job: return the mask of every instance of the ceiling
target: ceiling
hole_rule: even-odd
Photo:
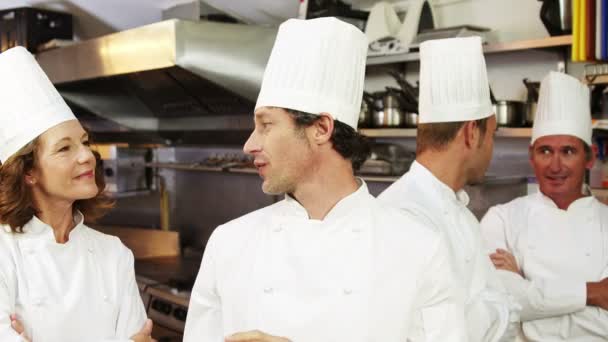
[[[1,0],[0,9],[28,6],[66,11],[74,15],[74,31],[77,39],[86,39],[93,38],[107,34],[156,22],[162,20],[162,11],[175,5],[194,2],[192,0]],[[250,0],[246,1],[240,0],[204,0],[200,6],[204,8],[209,5],[241,19],[246,22],[270,25],[277,24],[290,17],[296,17],[300,0]]]

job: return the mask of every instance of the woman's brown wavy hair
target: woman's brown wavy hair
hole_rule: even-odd
[[[0,224],[9,225],[12,232],[23,233],[22,227],[38,212],[34,205],[31,190],[26,184],[25,175],[36,166],[36,157],[39,140],[36,138],[13,155],[4,163],[0,164]],[[75,201],[73,205],[74,211],[80,211],[84,216],[87,222],[93,222],[107,213],[114,206],[114,201],[104,193],[105,181],[99,153],[93,150],[96,161],[95,179],[98,189],[97,195],[93,198]]]

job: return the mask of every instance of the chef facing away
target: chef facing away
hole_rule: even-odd
[[[515,336],[519,319],[517,305],[511,301],[484,249],[479,231],[479,222],[467,207],[469,198],[463,187],[468,184],[481,183],[492,156],[494,134],[497,124],[491,103],[485,61],[479,36],[428,41],[421,44],[420,97],[416,160],[407,173],[381,193],[378,198],[387,205],[394,205],[444,235],[447,241],[450,259],[458,276],[454,285],[458,288],[458,299],[465,308],[468,341],[512,341]]]

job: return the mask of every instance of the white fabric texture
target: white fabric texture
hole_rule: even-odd
[[[480,37],[469,37],[434,40],[423,42],[420,47],[420,84],[419,107],[419,123],[427,123],[469,121],[481,119],[494,115],[490,99],[488,78]]]
[[[11,233],[9,226],[0,226],[0,314],[0,341],[20,341],[21,339],[10,326],[9,315],[15,313],[24,326],[28,337],[34,342],[131,342],[130,338],[142,328],[147,318],[135,279],[133,254],[117,238],[100,233],[84,225],[82,215],[78,215],[76,227],[70,232],[68,243],[56,244],[53,229],[35,217],[25,225],[23,234]]]
[[[255,108],[266,107],[277,107],[291,109],[318,115],[324,112],[329,114],[335,119],[356,129],[361,105],[367,53],[367,41],[365,35],[354,26],[334,18],[329,17],[309,20],[289,19],[280,26],[270,57],[265,70],[261,88]]]
[[[399,211],[384,207],[371,196],[364,182],[357,191],[338,202],[322,221],[309,219],[306,211],[295,199],[288,197],[282,201],[244,216],[217,228],[209,240],[191,297],[184,338],[185,342],[222,341],[225,336],[238,332],[257,329],[272,335],[285,337],[294,342],[377,341],[399,341],[426,342],[465,341],[462,308],[454,300],[453,276],[444,242],[435,232],[410,220]]]
[[[468,341],[513,341],[519,325],[519,307],[508,295],[483,247],[479,229],[479,222],[467,208],[469,197],[464,190],[455,192],[434,176],[431,172],[418,162],[414,162],[408,172],[379,195],[378,199],[388,205],[396,206],[412,217],[444,235],[447,242],[450,259],[458,276],[455,285],[458,289],[460,302],[465,306],[465,316],[468,332]]]
[[[540,137],[552,135],[571,135],[580,138],[590,146],[592,143],[592,126],[590,108],[590,95],[589,88],[574,77],[565,74],[551,71],[543,80],[542,79],[538,104],[533,126],[531,144],[532,144]]]
[[[505,285],[522,307],[521,317],[524,334],[528,341],[553,341],[596,342],[608,340],[608,311],[595,307],[586,306],[586,283],[608,278],[608,207],[589,195],[572,203],[567,210],[560,210],[551,199],[539,192],[491,208],[481,221],[482,233],[488,253],[494,252],[498,248],[505,249],[515,256],[524,277],[509,271],[499,271]]]
[[[4,162],[20,149],[50,128],[65,121],[77,119],[31,54],[24,47],[16,47],[0,53],[0,102],[2,106],[0,117],[0,162]]]

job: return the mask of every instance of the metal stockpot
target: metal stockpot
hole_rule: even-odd
[[[523,126],[524,122],[524,103],[520,101],[497,100],[493,105],[494,112],[496,113],[497,124],[500,126],[513,127],[519,127]]]

